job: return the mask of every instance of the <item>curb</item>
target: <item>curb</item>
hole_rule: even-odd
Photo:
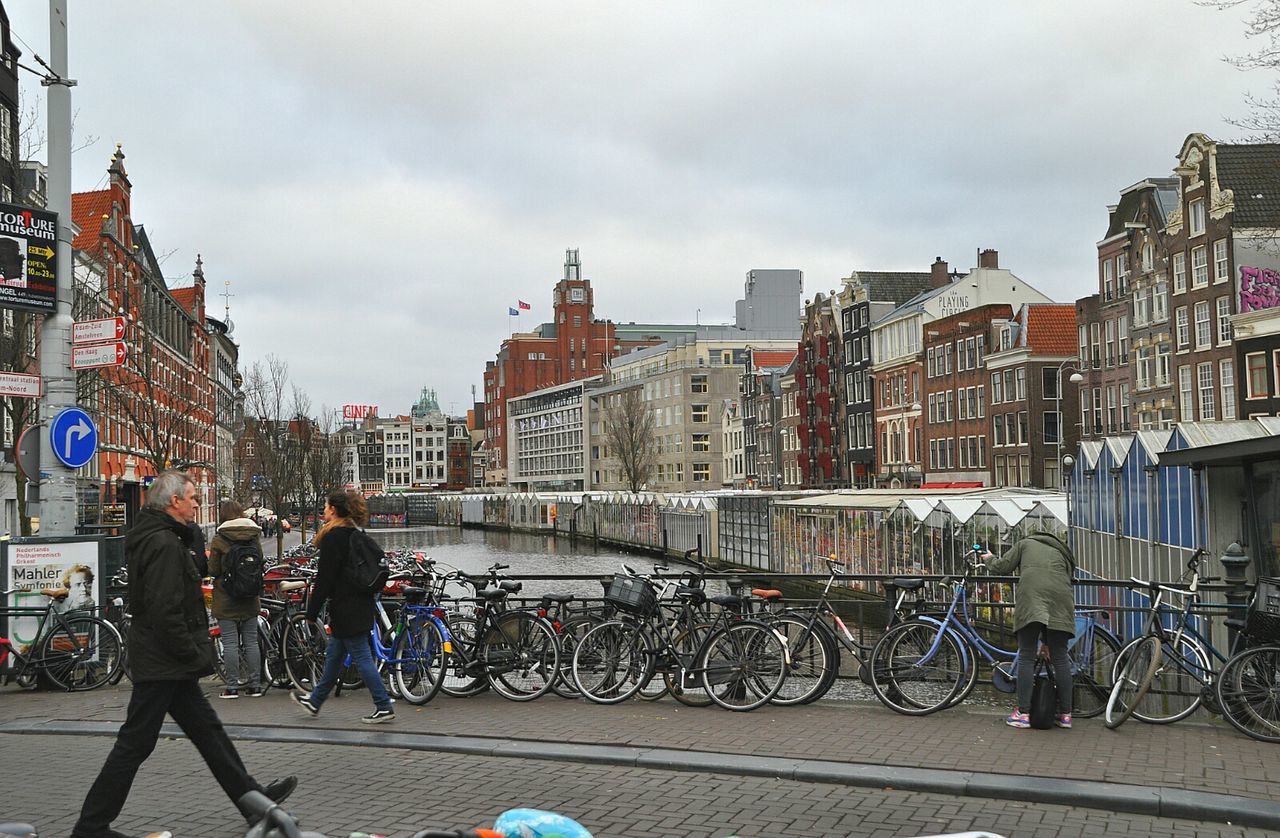
[[[1280,830],[1280,804],[1268,800],[1163,787],[874,764],[753,756],[678,749],[560,743],[485,737],[342,730],[300,727],[225,726],[232,739],[287,744],[323,744],[453,753],[468,755],[610,765],[661,770],[760,777],[867,788],[883,788],[970,797],[1033,802]],[[120,722],[14,721],[0,724],[0,734],[115,736]],[[160,735],[177,738],[185,736],[175,724],[164,724]]]

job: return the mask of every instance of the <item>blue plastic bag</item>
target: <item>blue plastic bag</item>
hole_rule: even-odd
[[[494,829],[506,838],[592,838],[591,833],[575,821],[562,815],[535,809],[522,808],[509,810],[501,814],[495,823]]]

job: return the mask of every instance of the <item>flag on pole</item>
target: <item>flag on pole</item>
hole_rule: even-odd
[[[509,307],[509,316],[518,316],[519,313],[517,309]]]
[[[525,302],[521,300],[518,300],[518,308],[521,310],[531,310],[530,304]]]

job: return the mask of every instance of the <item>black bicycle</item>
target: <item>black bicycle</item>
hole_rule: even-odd
[[[8,620],[12,631],[13,621],[25,618],[37,618],[37,630],[31,641],[20,646],[8,637],[0,637],[0,683],[7,683],[11,676],[22,688],[35,688],[42,677],[57,688],[68,691],[85,691],[109,684],[121,665],[123,643],[117,629],[107,621],[82,611],[60,612],[57,606],[66,596],[50,597],[44,607],[7,605],[11,595],[30,593],[19,588],[2,592],[4,604],[0,605],[0,616]],[[6,665],[11,654],[17,663],[11,670]]]

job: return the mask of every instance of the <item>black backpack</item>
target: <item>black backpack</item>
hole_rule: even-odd
[[[354,529],[350,538],[350,553],[346,567],[346,576],[352,587],[365,593],[374,594],[381,592],[390,575],[390,570],[384,550],[364,530]]]
[[[229,541],[229,547],[220,579],[221,586],[231,598],[242,599],[259,596],[262,591],[265,569],[265,560],[256,539],[242,541]]]

